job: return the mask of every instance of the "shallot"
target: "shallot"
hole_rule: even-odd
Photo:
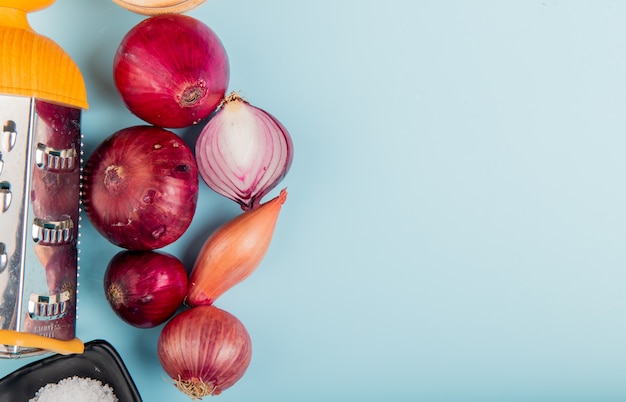
[[[287,197],[287,190],[282,190],[278,196],[255,209],[243,212],[217,229],[204,243],[192,269],[189,280],[186,302],[189,306],[210,305],[222,294],[251,275],[260,264],[270,245],[280,211]]]
[[[157,354],[162,367],[180,391],[193,399],[200,399],[205,396],[218,395],[242,378],[249,365],[252,355],[251,339],[247,330],[241,321],[230,313],[214,306],[202,306],[190,308],[176,315],[166,323],[159,336],[157,344]]]
[[[233,92],[224,101],[213,117],[209,120],[200,133],[195,146],[195,152],[200,175],[207,185],[216,192],[240,204],[243,210],[256,208],[264,196],[281,182],[289,170],[293,159],[293,146],[291,136],[285,127],[273,116],[264,110],[254,106]]]

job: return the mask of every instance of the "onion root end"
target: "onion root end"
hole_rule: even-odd
[[[193,400],[199,400],[207,396],[215,396],[221,394],[221,389],[217,386],[210,382],[205,382],[199,379],[191,378],[193,379],[183,380],[179,375],[177,379],[173,379],[174,384],[177,389],[189,397]]]

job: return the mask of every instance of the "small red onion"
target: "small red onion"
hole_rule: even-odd
[[[207,185],[216,192],[240,204],[243,210],[253,209],[259,206],[263,197],[283,180],[291,165],[293,157],[293,144],[289,133],[277,119],[267,112],[250,104],[235,93],[231,93],[201,131],[195,146],[196,158],[200,175]]]
[[[83,202],[85,214],[96,229],[107,239],[114,244],[130,250],[151,250],[163,247],[177,240],[188,228],[195,212],[198,195],[198,175],[196,163],[191,149],[173,132],[155,126],[136,126],[119,130],[101,143],[89,158],[84,168],[83,191]]]
[[[251,339],[244,325],[232,314],[211,305],[194,307],[180,313],[167,322],[158,338],[157,349],[158,357],[164,370],[173,380],[178,389],[193,399],[200,399],[206,396],[219,394],[236,383],[245,373],[251,360],[252,352]]]
[[[161,324],[171,317],[181,305],[185,296],[188,279],[186,270],[182,262],[172,255],[163,252],[149,251],[121,251],[112,258],[108,265],[104,275],[104,289],[107,300],[114,311],[121,319],[129,324],[139,328],[151,328]]]
[[[132,28],[123,38],[114,57],[113,69],[115,85],[128,109],[138,117],[151,124],[168,128],[182,128],[192,125],[209,116],[217,107],[224,96],[230,77],[229,61],[225,50],[220,40],[212,30],[202,22],[189,16],[180,14],[162,14],[145,19]]]

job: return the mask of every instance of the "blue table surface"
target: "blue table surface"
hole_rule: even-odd
[[[253,275],[215,302],[242,320],[254,341],[252,363],[239,383],[210,400],[271,402],[546,401],[626,401],[626,323],[626,208],[626,23],[626,3],[611,1],[472,1],[344,0],[294,1],[210,0],[188,14],[202,20],[218,34],[228,51],[231,67],[230,90],[242,90],[248,100],[277,116],[292,134],[295,150],[293,167],[282,184],[289,190],[268,254]],[[144,18],[105,0],[60,0],[29,17],[34,30],[55,40],[74,59],[85,77],[90,108],[82,113],[86,158],[108,134],[142,122],[125,108],[112,82],[112,57],[124,33]],[[77,336],[83,340],[106,339],[119,351],[145,401],[189,401],[169,383],[156,357],[156,343],[161,327],[143,330],[128,326],[114,315],[103,296],[102,279],[108,260],[120,250],[99,236],[85,218],[83,222]],[[238,206],[201,185],[198,211],[191,226],[181,239],[164,249],[191,266],[202,242],[217,226],[239,213]],[[5,375],[35,359],[0,361],[0,377]],[[187,130],[176,132],[189,139]]]

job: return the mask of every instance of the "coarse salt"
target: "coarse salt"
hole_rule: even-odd
[[[29,402],[119,402],[113,390],[108,384],[104,384],[100,381],[95,379],[73,376],[61,380],[57,383],[50,383],[40,388]]]

